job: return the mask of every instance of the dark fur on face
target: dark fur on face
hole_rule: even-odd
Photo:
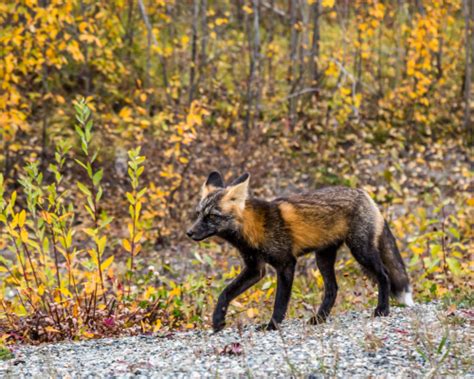
[[[249,175],[245,174],[243,175],[226,187],[221,176],[218,172],[212,172],[209,176],[202,188],[202,197],[196,209],[197,219],[191,228],[187,231],[187,235],[196,241],[200,241],[206,238],[216,235],[223,235],[237,231],[239,225],[238,221],[240,214],[243,210],[246,198],[246,191]]]
[[[219,206],[219,201],[224,195],[222,190],[217,190],[201,200],[196,210],[197,219],[191,228],[188,230],[187,235],[196,241],[200,241],[204,239],[218,234],[235,227],[234,220],[234,216],[230,214],[225,214]]]

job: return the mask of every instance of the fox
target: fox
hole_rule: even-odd
[[[213,236],[222,238],[237,249],[243,261],[243,266],[238,276],[228,284],[219,296],[212,317],[212,327],[215,333],[224,328],[226,315],[230,302],[257,283],[265,276],[267,263],[275,269],[277,277],[277,286],[272,315],[269,322],[262,325],[259,329],[272,330],[278,329],[285,317],[290,300],[297,259],[309,253],[315,253],[317,266],[322,276],[324,287],[323,298],[316,315],[310,318],[309,324],[320,324],[326,321],[336,300],[338,289],[335,272],[336,255],[340,247],[345,244],[366,273],[375,281],[378,287],[378,303],[373,313],[375,317],[389,315],[389,301],[390,295],[406,306],[414,306],[410,283],[406,268],[389,225],[368,193],[361,189],[339,186],[324,187],[310,192],[281,197],[269,201],[251,197],[249,193],[250,173],[245,173],[226,186],[221,174],[214,170],[208,176],[201,189],[201,196],[196,211],[196,220],[186,233],[193,241],[201,241]]]

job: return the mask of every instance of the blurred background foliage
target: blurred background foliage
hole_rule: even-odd
[[[469,150],[472,140],[473,8],[468,0],[359,1],[337,0],[187,0],[112,0],[23,0],[1,2],[0,65],[1,182],[0,293],[2,338],[7,341],[40,341],[154,331],[206,325],[217,291],[238,272],[238,258],[231,248],[215,240],[195,245],[185,241],[184,231],[192,219],[202,183],[209,170],[220,169],[228,180],[244,170],[252,172],[252,191],[255,196],[270,197],[332,184],[364,187],[374,196],[394,230],[410,270],[418,302],[439,298],[455,304],[472,304],[472,175]],[[338,267],[342,290],[337,306],[340,311],[374,302],[373,287],[359,273],[359,267],[343,252]],[[300,264],[291,316],[311,313],[319,301],[323,283],[312,258]],[[234,319],[266,317],[276,283],[270,278],[236,301],[232,312]]]

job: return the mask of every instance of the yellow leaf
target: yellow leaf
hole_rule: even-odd
[[[136,247],[135,248],[133,253],[134,255],[135,256],[139,254],[142,248],[142,245],[138,244],[134,246]]]
[[[137,233],[134,238],[134,242],[137,243],[138,243],[143,236],[143,232],[141,231]]]
[[[27,243],[29,242],[29,238],[28,233],[23,227],[20,232],[20,238],[23,243]]]
[[[88,252],[94,264],[96,265],[98,264],[97,255],[96,251],[93,249],[88,249]]]
[[[161,320],[159,318],[158,321],[157,319],[153,328],[153,331],[156,332],[161,328],[162,324]]]
[[[83,33],[86,29],[88,25],[86,22],[81,22],[78,26],[80,33]]]
[[[119,117],[123,118],[125,119],[130,117],[131,115],[131,109],[127,107],[123,107],[119,113]]]
[[[24,226],[26,219],[26,211],[24,210],[22,210],[19,215],[18,221],[18,225],[20,228]]]
[[[155,293],[156,293],[156,289],[152,286],[148,286],[143,296],[143,297],[145,300],[149,300],[151,295]]]
[[[97,247],[100,255],[101,254],[104,252],[107,240],[107,238],[106,236],[102,236],[101,238],[96,239]]]
[[[218,25],[219,27],[219,25],[223,25],[228,23],[228,19],[224,18],[217,18],[215,22],[217,26]]]
[[[181,38],[181,44],[184,46],[182,47],[186,47],[189,42],[189,37],[187,35],[183,35]]]
[[[71,298],[73,297],[72,293],[66,288],[61,286],[60,291],[64,296]]]
[[[423,253],[425,249],[421,247],[412,246],[411,249],[416,255],[419,255]]]
[[[335,2],[335,0],[322,0],[322,5],[323,7],[332,8],[334,6]]]
[[[249,318],[254,318],[257,314],[258,316],[258,309],[254,308],[249,308],[246,313]]]
[[[55,333],[59,333],[60,331],[51,326],[46,326],[45,329],[47,332]]]
[[[128,252],[131,252],[131,247],[130,242],[126,239],[123,240],[123,245],[124,249]]]
[[[253,12],[252,8],[248,7],[250,6],[244,5],[242,8],[244,11],[245,12],[248,14],[252,14]]]
[[[48,225],[50,225],[52,222],[52,218],[50,213],[46,211],[41,211],[41,217],[45,220]]]
[[[82,334],[85,338],[89,338],[89,339],[94,337],[94,334],[90,332],[86,331],[83,331]]]
[[[179,297],[181,294],[181,289],[178,287],[173,288],[169,293],[168,296],[170,299],[176,296]]]
[[[329,64],[328,68],[326,69],[325,74],[329,76],[336,77],[338,76],[339,72],[337,65],[333,62],[331,61]]]
[[[103,262],[102,261],[101,268],[103,271],[107,269],[110,266],[114,259],[114,256],[112,255]]]

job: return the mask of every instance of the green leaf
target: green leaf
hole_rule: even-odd
[[[74,159],[74,161],[86,170],[87,170],[87,168],[85,164],[79,160],[78,159]]]
[[[433,244],[431,248],[431,252],[430,252],[432,257],[434,258],[438,257],[438,253],[442,250],[442,246],[438,244]]]
[[[84,138],[84,133],[81,128],[77,125],[75,127],[76,133],[82,138],[80,139]]]
[[[93,172],[91,164],[88,161],[86,165],[86,170],[89,177],[90,178],[92,179],[93,177]]]
[[[88,196],[87,198],[87,202],[89,206],[90,209],[95,212],[96,208],[94,203],[93,202],[92,196]],[[95,217],[96,216],[92,217],[95,218]]]
[[[128,200],[130,204],[134,205],[135,203],[135,199],[131,193],[129,192],[126,193],[127,200]]]
[[[456,276],[460,276],[462,273],[462,268],[460,263],[457,259],[450,257],[449,256],[446,260],[448,267],[451,273]]]
[[[100,182],[102,180],[103,174],[103,169],[99,169],[93,176],[93,182],[94,186],[97,186]]]
[[[458,230],[453,227],[451,227],[448,229],[451,234],[457,239],[459,240],[460,238],[460,234]]]
[[[12,264],[11,262],[6,259],[1,255],[0,256],[0,263],[4,264],[6,267],[10,267]]]
[[[147,188],[146,187],[144,188],[140,191],[139,191],[137,195],[137,199],[138,199],[142,198],[147,191]]]
[[[82,183],[78,181],[77,184],[78,187],[80,191],[84,194],[89,197],[92,195],[90,191],[87,187],[87,186]]]
[[[98,189],[96,196],[96,203],[100,203],[99,202],[101,198],[103,193],[103,189],[102,186],[99,186]]]
[[[102,254],[104,252],[107,240],[107,238],[106,236],[102,236],[102,237],[97,239],[96,241],[99,253],[100,254]]]
[[[100,227],[103,228],[109,224],[113,221],[113,217],[106,217],[100,221]]]
[[[95,216],[95,215],[91,208],[87,205],[84,205],[85,208],[89,214],[94,220]]]
[[[438,354],[440,354],[447,340],[447,336],[445,335],[444,335],[438,346],[437,351]]]

